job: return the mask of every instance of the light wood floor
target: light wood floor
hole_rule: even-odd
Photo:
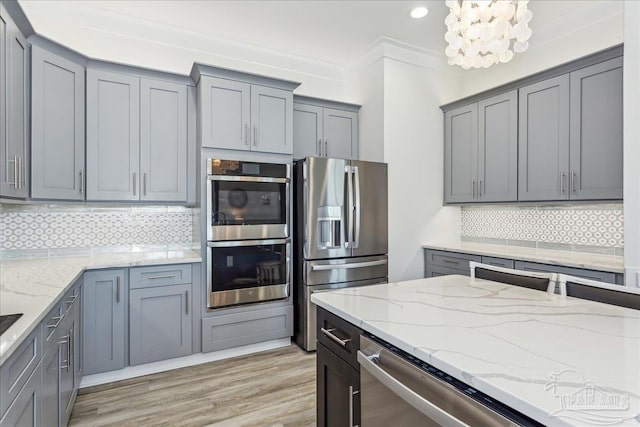
[[[254,426],[283,427],[315,426],[316,412],[315,398],[316,388],[315,353],[307,353],[293,345],[285,348],[179,369],[123,381],[82,389],[77,399],[69,426],[204,426],[227,427]]]

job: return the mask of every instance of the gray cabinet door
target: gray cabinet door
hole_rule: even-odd
[[[444,203],[452,203],[473,202],[476,194],[477,160],[477,150],[478,130],[477,121],[478,117],[477,110],[477,104],[472,104],[445,113],[445,127],[444,168],[445,172],[444,183]]]
[[[87,200],[138,200],[140,183],[139,170],[139,102],[140,98],[138,77],[88,69],[87,74],[86,98],[87,106]]]
[[[46,420],[46,425],[50,425],[54,427],[59,425],[60,417],[60,387],[61,365],[62,361],[61,352],[62,347],[55,341],[49,348],[43,357],[42,362],[41,414],[43,420]]]
[[[0,154],[4,163],[4,173],[0,182],[0,196],[25,198],[29,196],[29,153],[28,149],[29,133],[29,83],[28,79],[29,67],[29,58],[27,41],[3,8],[2,13],[3,25],[6,37],[4,51],[6,58],[6,66],[5,85],[2,89],[6,97],[5,125],[3,129],[6,134]]]
[[[252,143],[251,150],[263,152],[293,154],[293,93],[290,91],[255,85],[251,85],[251,139]]]
[[[84,67],[45,50],[37,46],[32,46],[32,100],[31,104],[32,148],[31,160],[32,164],[32,198],[79,200],[84,200],[84,187],[83,183],[85,151],[85,72]]]
[[[352,159],[357,158],[358,132],[358,113],[328,108],[323,108],[323,118],[324,156],[331,158]]]
[[[173,83],[144,79],[141,81],[140,110],[140,170],[142,177],[141,200],[187,202],[187,90],[186,86]]]
[[[78,379],[76,372],[78,361],[76,358],[77,352],[77,348],[80,343],[80,315],[79,304],[75,303],[73,307],[67,314],[67,319],[63,330],[63,334],[61,354],[60,393],[60,420],[61,425],[67,425],[70,419],[75,401],[76,394],[79,387]]]
[[[57,427],[57,420],[50,423],[48,419],[41,416],[41,369],[42,365],[39,365],[31,375],[25,385],[7,411],[0,420],[0,425],[10,427],[16,426],[23,427],[36,427],[40,426]]]
[[[517,134],[518,120],[517,91],[513,91],[496,96],[478,103],[479,134],[477,155],[478,159],[478,186],[477,190],[478,200],[484,202],[509,202],[517,200],[518,162],[518,143]]]
[[[106,270],[104,271],[92,271],[85,273],[82,294],[82,326],[83,366],[84,374],[90,374],[125,368],[125,307],[127,296],[124,270]]]
[[[230,149],[237,149],[246,150],[250,149],[249,133],[251,114],[250,104],[251,100],[251,85],[246,83],[224,79],[202,76],[200,81],[201,133],[201,139],[203,147]]]
[[[323,156],[323,108],[316,106],[298,103],[294,103],[293,118],[293,155],[294,159],[302,159],[311,156]]]
[[[570,74],[571,89],[570,170],[570,199],[579,200],[608,199],[622,199],[623,193],[623,58],[619,57],[605,62],[581,69]]]
[[[130,365],[134,365],[188,355],[192,353],[192,315],[193,309],[191,301],[191,284],[184,284],[134,289],[130,291],[130,309],[129,313],[130,331]]]
[[[519,156],[518,199],[522,201],[553,200],[568,200],[569,174],[569,75],[563,75],[519,89]]]

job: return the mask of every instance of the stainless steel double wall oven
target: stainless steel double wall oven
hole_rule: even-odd
[[[235,305],[282,299],[286,299],[290,294],[290,269],[291,247],[289,230],[291,170],[290,165],[213,159],[207,159],[206,202],[207,228],[207,262],[208,308],[212,309]]]

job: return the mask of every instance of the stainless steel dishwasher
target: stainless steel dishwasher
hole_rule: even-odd
[[[361,399],[361,415],[362,427],[393,427],[444,426],[450,427],[501,426],[543,426],[533,420],[424,362],[392,346],[362,335],[357,358],[360,365]]]

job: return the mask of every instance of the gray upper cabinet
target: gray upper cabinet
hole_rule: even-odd
[[[323,145],[323,108],[316,106],[298,103],[294,103],[293,118],[293,139],[294,143],[293,150],[293,155],[294,159],[301,159],[310,156],[322,156]]]
[[[0,186],[0,196],[23,198],[28,197],[30,184],[29,175],[29,86],[29,49],[25,38],[15,23],[8,14],[4,6],[0,6],[0,59],[0,84],[2,84],[0,96],[0,109],[3,117],[0,132],[0,156],[2,163]]]
[[[569,177],[569,74],[560,76],[524,87],[519,90],[519,163],[518,196],[521,201],[556,200],[568,200]]]
[[[311,156],[350,159],[358,159],[358,111],[361,106],[299,96],[295,96],[294,100],[293,135],[293,153],[294,159],[300,159]]]
[[[85,124],[85,67],[46,50],[36,45],[32,45],[32,100],[31,104],[32,114],[32,158],[32,186],[31,197],[45,199],[84,200]]]
[[[478,110],[476,103],[445,112],[445,123],[444,168],[445,172],[444,187],[444,203],[458,203],[474,201],[476,194],[477,163],[476,159],[477,153],[478,129],[477,123],[478,117]]]
[[[140,97],[138,77],[110,72],[87,69],[87,92],[86,96],[87,110],[87,200],[138,200],[140,183],[139,174],[140,121],[139,116],[140,112],[139,105]]]
[[[275,153],[292,154],[293,150],[293,95],[291,91],[255,85],[251,85],[251,102],[252,150]]]
[[[202,119],[202,143],[203,147],[246,150],[250,149],[251,101],[251,85],[247,83],[211,77],[203,76],[200,83],[201,92],[200,93],[201,99],[200,103]]]
[[[141,192],[140,199],[147,201],[186,201],[187,197],[187,86],[179,84],[147,79],[141,79],[140,128],[140,152]]]
[[[128,293],[125,278],[125,270],[106,270],[85,272],[82,293],[82,322],[83,368],[84,374],[91,374],[125,368],[125,320],[125,308]]]
[[[575,71],[570,74],[571,95],[570,104],[570,185],[569,198],[575,200],[606,199],[623,199],[623,113],[623,59],[620,57]]]
[[[516,201],[518,196],[517,184],[518,180],[518,139],[517,135],[518,119],[517,91],[512,91],[505,94],[496,96],[478,103],[479,125],[479,132],[477,156],[477,167],[478,175],[477,200],[483,202],[503,202]]]
[[[325,108],[323,116],[324,144],[324,156],[331,158],[353,159],[358,157],[354,153],[357,149],[358,139],[358,113],[356,112]]]
[[[130,365],[135,365],[188,355],[192,353],[192,315],[193,309],[191,299],[192,295],[191,284],[178,284],[180,285],[160,286],[134,289],[130,291],[129,311],[130,343]]]

